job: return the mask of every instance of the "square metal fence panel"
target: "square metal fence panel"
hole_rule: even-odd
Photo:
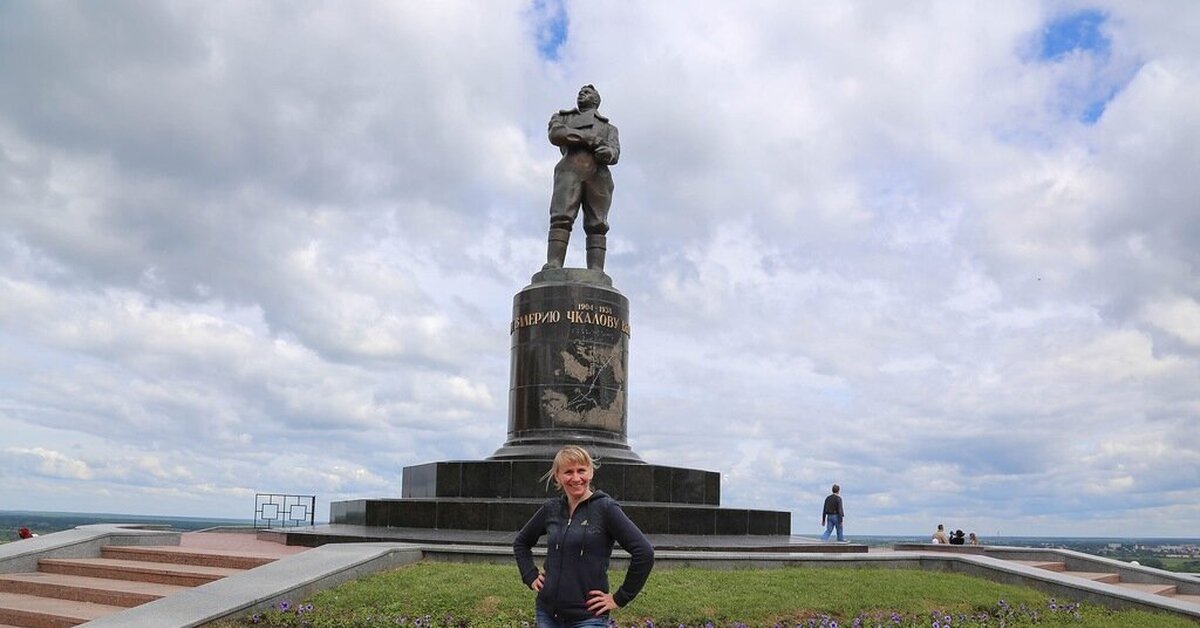
[[[254,526],[265,528],[311,526],[315,524],[315,495],[261,494],[256,494]]]

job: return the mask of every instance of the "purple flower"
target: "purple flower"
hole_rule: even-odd
[[[252,615],[250,619],[251,623],[256,624],[261,623],[262,619],[262,615],[257,613],[253,615]]]
[[[292,604],[290,600],[283,600],[278,603],[278,610],[281,612],[285,612],[291,608]]]

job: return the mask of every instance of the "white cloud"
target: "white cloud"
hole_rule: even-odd
[[[89,467],[86,462],[71,458],[57,451],[38,447],[29,449],[21,448],[8,448],[4,450],[6,455],[22,459],[15,465],[23,469],[27,467],[31,471],[41,476],[69,480],[91,480],[94,476],[93,472]]]
[[[1193,347],[1200,348],[1200,303],[1192,299],[1176,297],[1148,303],[1143,308],[1142,318],[1156,327],[1171,334]]]

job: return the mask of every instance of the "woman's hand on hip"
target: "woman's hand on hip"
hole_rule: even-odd
[[[615,602],[612,595],[601,590],[593,590],[588,593],[589,597],[587,603],[588,610],[598,617],[609,611],[619,607]]]
[[[535,580],[530,584],[530,588],[535,591],[540,592],[544,585],[545,576],[541,573],[539,573]]]

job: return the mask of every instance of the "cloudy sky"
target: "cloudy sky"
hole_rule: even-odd
[[[820,504],[832,481],[845,487],[848,534],[923,534],[939,522],[985,534],[1200,536],[1200,39],[1200,2],[561,2],[202,2],[0,2],[0,508],[249,518],[256,491],[317,494],[320,519],[333,499],[398,496],[403,465],[488,456],[506,440],[510,300],[544,261],[549,189],[557,153],[544,136],[550,113],[572,105],[580,84],[595,83],[621,136],[607,271],[631,302],[629,439],[646,461],[720,471],[725,505],[792,511],[795,534],[817,534]],[[567,265],[584,265],[577,245]]]

